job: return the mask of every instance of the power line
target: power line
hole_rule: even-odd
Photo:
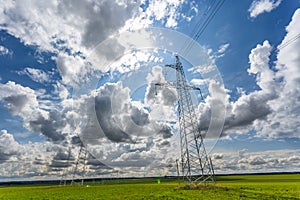
[[[286,42],[282,44],[277,47],[277,51],[278,51],[286,47],[294,42],[298,39],[300,38],[300,33],[299,33],[293,37]]]
[[[214,4],[216,0],[213,0],[211,3],[204,12],[201,16],[199,20],[197,22],[192,31],[190,35],[193,37],[191,38],[194,38],[196,34],[198,31],[197,32],[197,27],[200,27],[202,22],[204,18],[208,13]],[[188,41],[187,39],[182,47],[182,51],[183,50],[187,47],[185,46],[188,46]]]
[[[189,52],[194,43],[193,41],[194,40],[196,40],[197,41],[206,29],[207,27],[215,16],[222,6],[224,4],[225,0],[221,0],[217,2],[214,0],[204,13],[203,16],[206,17],[206,18],[203,23],[201,27],[200,25],[200,28],[196,29],[197,26],[201,24],[202,20],[202,18],[201,17],[192,31],[196,33],[192,33],[192,38],[193,40],[190,40],[187,45],[187,46],[182,48],[184,56],[185,54],[186,56]],[[185,43],[186,45],[186,42]]]

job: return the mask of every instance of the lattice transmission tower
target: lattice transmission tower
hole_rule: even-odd
[[[81,140],[78,156],[75,162],[75,165],[72,177],[71,184],[72,185],[76,184],[83,185],[85,177],[86,167],[87,162],[88,152],[82,141]]]
[[[71,164],[70,165],[71,153],[71,148],[69,147],[67,158],[65,161],[65,168],[63,169],[60,181],[60,184],[58,185],[63,185],[65,186],[67,182],[67,178],[69,169]]]
[[[198,120],[193,106],[190,90],[199,90],[201,95],[201,89],[193,86],[192,86],[187,83],[182,64],[178,56],[176,56],[176,63],[174,64],[164,65],[176,70],[176,83],[172,84],[168,83],[156,83],[155,86],[161,86],[172,87],[176,88],[178,97],[178,111],[180,130],[181,159],[181,170],[182,176],[184,181],[189,183],[189,184],[197,182],[214,182],[214,171],[211,159],[208,155],[205,148],[202,135],[200,133]]]

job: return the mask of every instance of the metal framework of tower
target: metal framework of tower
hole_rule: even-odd
[[[82,141],[81,143],[77,159],[76,158],[74,170],[72,175],[71,184],[72,185],[76,184],[83,185],[84,181],[86,166],[87,159],[88,153],[86,148],[83,144]]]
[[[61,179],[60,182],[59,186],[60,185],[61,185],[65,186],[67,182],[67,175],[69,167],[71,155],[71,148],[69,148],[68,153],[66,164],[66,166],[62,173]]]
[[[188,84],[184,73],[183,67],[178,56],[176,56],[176,63],[164,66],[176,69],[176,84],[172,87],[176,87],[178,98],[178,111],[180,131],[181,158],[181,170],[182,176],[184,181],[190,184],[198,182],[214,182],[214,171],[211,159],[208,155],[205,148],[202,136],[199,129],[199,124],[196,116],[191,97],[190,90],[198,90],[201,92],[200,88],[195,87]],[[164,86],[164,83],[157,83],[154,85],[160,86]]]

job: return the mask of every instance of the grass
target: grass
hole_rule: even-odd
[[[59,186],[55,185],[41,186],[20,186],[0,188],[0,199],[148,199],[223,199],[300,199],[300,175],[294,174],[288,175],[256,175],[234,176],[223,176],[217,178],[217,184],[213,185],[204,185],[187,187],[182,184],[179,187],[177,182],[164,179],[161,179],[161,184],[157,184],[155,179],[120,180],[88,183],[84,186]]]

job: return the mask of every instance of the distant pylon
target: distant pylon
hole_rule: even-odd
[[[72,177],[71,184],[72,185],[73,185],[77,182],[75,181],[80,181],[79,184],[82,185],[83,185],[85,176],[85,172],[86,168],[87,157],[88,153],[86,148],[83,144],[83,142],[81,142],[79,151],[78,156],[75,162],[75,165]]]
[[[69,148],[68,153],[66,164],[66,165],[62,173],[61,179],[60,181],[60,185],[66,185],[67,180],[67,176],[70,162],[71,154],[71,148]]]
[[[181,158],[181,166],[182,176],[185,182],[191,183],[198,182],[214,182],[214,172],[212,162],[210,157],[208,156],[204,145],[203,138],[200,132],[198,120],[196,116],[192,101],[191,95],[189,90],[199,90],[202,97],[200,88],[195,87],[188,84],[184,73],[183,68],[178,56],[176,56],[176,63],[174,64],[165,65],[166,67],[170,67],[176,70],[176,84],[174,85],[167,83],[156,83],[155,86],[160,86],[175,87],[177,91],[178,99],[178,111],[180,131]]]

